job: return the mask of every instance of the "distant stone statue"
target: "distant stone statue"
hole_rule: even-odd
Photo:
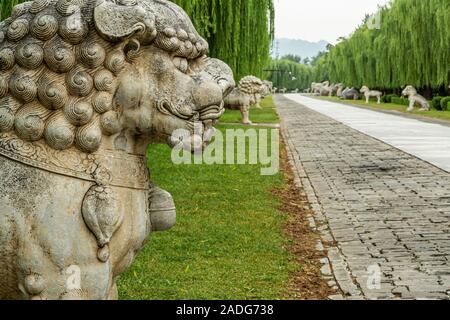
[[[380,104],[381,104],[381,98],[383,95],[383,93],[379,91],[371,90],[366,86],[363,86],[360,90],[361,93],[365,96],[366,100],[366,104],[368,104],[370,100],[371,97],[373,97],[377,98],[377,103]]]
[[[342,94],[341,99],[348,100],[358,100],[359,98],[359,93],[356,89],[352,87],[352,88],[347,87],[347,88],[343,90]]]
[[[430,105],[428,101],[422,96],[418,94],[416,89],[413,86],[409,85],[403,90],[402,94],[403,96],[407,96],[409,100],[409,106],[407,110],[408,112],[412,112],[413,111],[416,104],[420,105],[420,110],[423,111],[429,111],[430,109]]]
[[[313,82],[311,85],[311,93],[316,94],[323,96],[327,96],[330,95],[331,91],[330,83],[329,81],[325,81],[321,83],[317,83]]]
[[[341,83],[337,83],[339,84],[334,84],[332,87],[332,95],[335,96],[340,97],[342,96],[342,92],[344,88],[344,85]]]
[[[320,90],[320,96],[332,96],[332,88],[329,86],[323,86]]]
[[[319,83],[314,82],[312,83],[311,84],[310,92],[313,94],[318,94],[320,90],[320,88],[322,85],[323,84]]]
[[[249,115],[250,108],[255,102],[254,98],[253,96],[242,91],[241,88],[237,87],[225,98],[225,107],[228,109],[239,109],[241,113],[242,123],[248,125],[253,124],[250,120]]]
[[[264,80],[263,83],[264,85],[262,93],[262,98],[264,98],[274,93],[275,93],[273,86],[273,83],[270,81]]]
[[[239,81],[239,86],[232,91],[225,99],[225,107],[229,109],[239,109],[241,113],[242,117],[242,124],[252,124],[249,117],[250,106],[258,106],[260,102],[261,98],[261,94],[265,93],[266,87],[263,82],[259,78],[252,76],[246,76]]]
[[[226,64],[218,60],[206,58],[209,44],[199,36],[185,12],[169,0],[34,0],[14,7],[11,17],[0,23],[0,255],[0,299],[117,299],[116,278],[130,266],[152,231],[164,231],[175,224],[175,208],[171,195],[150,183],[145,150],[150,142],[166,142],[173,146],[188,144],[199,150],[207,143],[214,123],[224,113],[223,98],[234,86],[233,74]],[[186,135],[172,135],[176,129],[183,129]]]

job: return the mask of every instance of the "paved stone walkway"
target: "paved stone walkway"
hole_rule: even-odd
[[[416,119],[398,115],[389,114],[335,102],[326,101],[297,94],[289,94],[288,98],[300,103],[315,111],[317,111],[353,128],[370,136],[374,137],[410,154],[414,155],[443,169],[450,172],[450,126],[427,122]]]
[[[450,174],[428,163],[351,128],[326,116],[278,95],[274,98],[282,121],[283,132],[297,175],[297,182],[305,190],[315,212],[311,222],[321,233],[324,247],[329,251],[322,270],[325,277],[332,277],[330,285],[337,284],[345,297],[352,299],[449,299],[450,287]]]

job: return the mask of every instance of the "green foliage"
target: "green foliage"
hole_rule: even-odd
[[[404,105],[408,106],[409,104],[409,100],[405,98],[401,97],[392,97],[391,99],[391,103],[400,105]]]
[[[263,71],[270,59],[270,49],[274,34],[274,9],[273,0],[171,0],[184,8],[193,21],[198,31],[209,42],[211,56],[219,58],[228,63],[233,70],[237,80],[247,75],[254,75],[264,79],[267,74]]]
[[[300,63],[302,63],[302,58],[300,56],[291,54],[288,54],[284,56],[280,59],[289,60],[293,62]]]
[[[442,110],[441,105],[441,100],[444,98],[441,96],[436,96],[434,97],[433,98],[431,104],[432,108],[436,109],[437,110]]]
[[[264,78],[266,74],[263,70],[270,61],[270,49],[274,34],[274,9],[273,0],[171,0],[183,8],[191,18],[198,31],[210,43],[210,55],[223,60],[228,63],[233,70],[237,80],[249,74]],[[25,0],[1,0],[0,7],[2,20],[9,16],[13,6]]]
[[[450,109],[448,109],[448,106],[450,102],[450,97],[445,97],[441,100],[440,105],[441,103],[441,110],[446,111],[450,111]]]
[[[349,39],[343,39],[339,44],[332,48],[328,54],[318,59],[316,81],[327,78],[333,82],[342,82],[349,86],[359,87],[366,85],[372,88],[385,88],[392,89],[407,85],[413,85],[418,88],[430,88],[437,89],[443,86],[447,87],[449,83],[450,57],[450,0],[393,0],[390,5],[381,9],[381,29],[370,29],[364,24],[359,27]]]
[[[19,3],[24,2],[23,0],[2,0],[0,3],[0,20],[2,21],[8,17],[9,17],[12,9],[15,5]]]
[[[401,98],[398,95],[394,94],[390,94],[382,96],[382,102],[387,103],[392,103],[392,98]]]
[[[303,90],[304,89],[309,88],[314,79],[314,68],[306,65],[297,63],[290,60],[281,59],[279,60],[272,60],[269,66],[270,73],[268,79],[273,82],[274,86],[279,89],[286,88],[290,90],[295,89]]]
[[[4,20],[5,18],[9,17],[11,11],[14,6],[22,2],[24,2],[24,0],[1,0],[0,3],[0,20]]]

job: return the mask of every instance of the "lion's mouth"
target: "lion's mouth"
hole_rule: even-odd
[[[172,104],[166,100],[161,100],[157,105],[157,109],[162,113],[166,115],[174,116],[185,121],[194,122],[212,120],[217,120],[224,114],[225,110],[224,105],[224,101],[221,102],[220,105],[213,105],[197,110],[194,109],[189,106],[181,105],[183,106],[176,106]]]
[[[158,109],[161,113],[178,118],[183,121],[183,127],[173,132],[168,139],[168,143],[172,148],[179,147],[194,153],[203,151],[209,144],[212,140],[216,131],[214,125],[220,117],[224,114],[225,110],[223,101],[218,105],[213,105],[205,107],[200,110],[195,110],[189,107],[176,107],[167,101],[158,102]]]

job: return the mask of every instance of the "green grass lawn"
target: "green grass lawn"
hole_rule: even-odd
[[[377,104],[376,101],[370,101],[369,104],[366,104],[365,100],[342,100],[337,97],[319,97],[322,99],[337,102],[342,102],[347,104],[351,104],[364,107],[369,107],[379,109],[392,111],[426,117],[443,120],[450,120],[450,111],[441,111],[435,110],[425,111],[421,111],[417,108],[411,113],[406,112],[407,106],[400,105],[391,103],[385,103]]]
[[[177,225],[170,231],[163,233],[154,233],[146,246],[127,273],[121,276],[118,282],[120,299],[279,299],[286,297],[287,285],[291,271],[298,270],[290,253],[284,248],[288,241],[283,234],[283,227],[289,216],[279,211],[280,201],[271,194],[271,190],[284,185],[282,172],[272,176],[260,176],[260,165],[173,165],[170,159],[171,150],[166,146],[154,145],[149,148],[149,165],[152,171],[152,178],[159,186],[173,194],[177,207]],[[267,119],[276,120],[273,107],[267,111]],[[219,124],[218,129],[223,131],[227,128],[250,128],[241,126],[227,127]]]
[[[250,120],[255,123],[260,123],[273,124],[279,122],[279,118],[275,111],[275,108],[273,104],[272,96],[269,96],[262,100],[261,105],[263,109],[258,109],[253,106],[250,110]],[[229,110],[227,109],[225,113],[220,120],[223,123],[241,123],[242,119],[241,114],[239,110]]]

